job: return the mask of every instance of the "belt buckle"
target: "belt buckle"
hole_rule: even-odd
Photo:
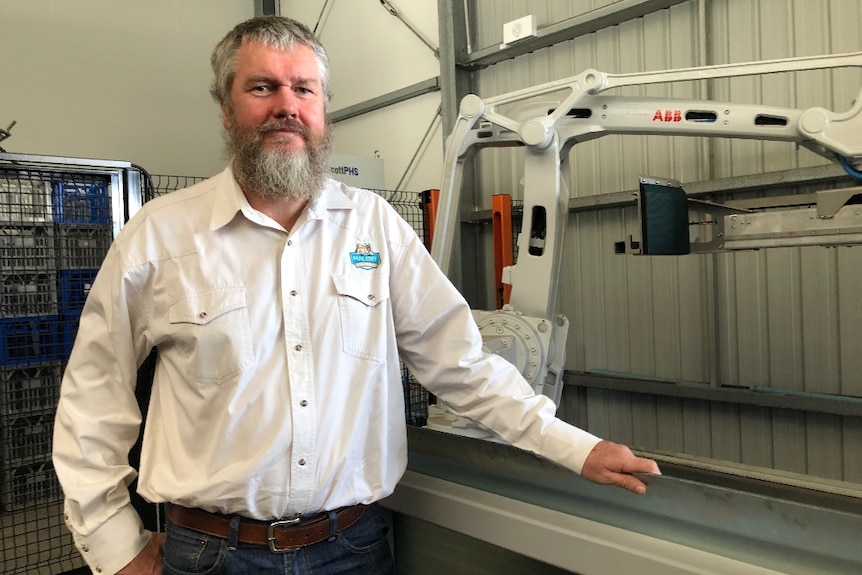
[[[274,553],[286,553],[298,550],[301,547],[290,547],[280,548],[276,546],[274,532],[276,528],[283,527],[288,527],[297,525],[301,519],[298,515],[292,518],[271,522],[268,527],[267,538],[270,551]]]

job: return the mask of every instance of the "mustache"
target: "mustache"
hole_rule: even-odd
[[[269,121],[256,127],[256,130],[258,134],[262,135],[270,132],[282,130],[288,130],[299,134],[304,140],[308,140],[310,136],[310,132],[308,128],[297,120],[290,118],[283,119],[278,119]]]

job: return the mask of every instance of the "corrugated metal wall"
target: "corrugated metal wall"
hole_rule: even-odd
[[[685,382],[862,398],[862,247],[771,248],[758,251],[676,257],[645,257],[614,255],[613,244],[635,230],[635,208],[582,210],[570,215],[561,279],[560,309],[570,320],[567,369],[575,372],[598,371]],[[487,97],[574,75],[590,67],[613,74],[862,50],[862,0],[809,1],[805,0],[692,0],[495,65],[477,73],[477,94]],[[856,448],[862,438],[862,418],[730,403],[654,396],[596,389],[567,394],[561,411],[600,435],[645,448],[749,464],[831,479],[862,482],[862,456]],[[635,190],[639,175],[664,176],[688,183],[824,165],[826,161],[789,143],[653,136],[608,136],[576,146],[570,155],[572,198]],[[861,71],[843,69],[624,88],[613,94],[707,99],[798,108],[820,106],[840,112],[847,110],[862,86]],[[497,0],[476,2],[474,46],[485,47],[501,43],[503,23],[533,13],[540,28],[623,2]],[[478,178],[487,209],[493,192],[521,197],[523,150],[493,149],[478,156]],[[789,186],[769,193],[793,193],[799,187]]]

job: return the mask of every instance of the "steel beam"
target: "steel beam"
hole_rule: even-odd
[[[862,398],[801,392],[761,387],[754,388],[718,387],[706,383],[702,384],[639,378],[634,376],[606,373],[588,373],[567,371],[564,375],[564,384],[576,387],[686,399],[729,403],[736,404],[844,416],[862,417]]]
[[[337,123],[361,115],[432,92],[440,90],[440,77],[435,77],[400,89],[381,96],[364,101],[358,104],[346,107],[331,113],[330,118],[333,123]]]
[[[818,490],[690,468],[657,457],[665,475],[650,482],[647,496],[638,496],[617,488],[593,484],[560,467],[507,445],[419,428],[409,428],[409,470],[391,498],[383,502],[389,508],[585,575],[630,572],[653,574],[825,574],[856,575],[862,571],[862,556],[858,551],[858,533],[862,532],[862,499],[844,494],[825,494]]]
[[[576,17],[538,29],[537,36],[518,41],[514,44],[503,47],[496,45],[480,49],[465,56],[458,64],[466,68],[476,70],[566,41],[638,18],[682,3],[689,0],[619,0]]]

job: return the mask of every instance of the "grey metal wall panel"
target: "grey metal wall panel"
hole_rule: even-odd
[[[806,423],[807,440],[805,443],[809,469],[815,471],[819,476],[843,479],[843,462],[840,456],[843,439],[843,431],[840,417],[824,414],[809,414]]]
[[[712,442],[712,452],[711,457],[720,460],[738,462],[742,461],[742,431],[740,413],[743,407],[727,403],[718,403],[713,405],[710,418],[710,422],[714,431]]]
[[[779,469],[802,474],[807,473],[808,461],[806,449],[806,417],[804,413],[787,410],[776,410],[772,417],[775,434],[782,440],[775,443],[774,458],[774,466]]]
[[[771,413],[768,408],[757,406],[749,406],[740,410],[740,423],[741,463],[752,466],[773,467],[773,453],[775,438],[772,431]]]
[[[768,285],[767,294],[768,317],[766,329],[767,334],[780,334],[780,337],[769,337],[769,357],[775,359],[769,363],[769,380],[774,386],[789,390],[803,391],[805,387],[803,349],[800,261],[800,250],[795,248],[777,248],[766,252]]]
[[[720,312],[718,341],[720,347],[722,384],[827,394],[859,396],[862,389],[858,376],[860,363],[860,309],[858,291],[862,249],[855,247],[834,248],[806,247],[802,248],[777,248],[759,251],[717,255],[717,304]]]
[[[837,287],[838,307],[837,305],[839,359],[837,367],[841,377],[839,394],[857,397],[862,397],[862,355],[859,351],[859,343],[862,339],[862,248],[836,248],[837,270]]]
[[[571,324],[567,350],[569,368],[580,371],[613,371],[644,377],[690,382],[710,382],[713,371],[713,325],[714,303],[711,297],[711,258],[704,256],[677,258],[626,257],[613,254],[613,243],[626,235],[624,219],[634,217],[632,208],[576,213],[570,219],[561,269],[560,311],[570,319]]]
[[[862,420],[857,417],[847,417],[825,414],[808,414],[791,410],[669,397],[653,397],[639,394],[593,389],[582,395],[564,395],[560,412],[563,417],[598,434],[630,445],[636,449],[672,455],[681,454],[694,459],[729,462],[797,474],[807,474],[835,481],[862,482],[862,456],[857,448],[862,434]]]
[[[841,459],[844,463],[845,467],[844,476],[845,480],[862,483],[862,450],[859,449],[859,445],[862,445],[862,425],[857,421],[848,418],[845,423],[844,428],[845,429],[844,440],[839,448]]]
[[[835,250],[829,250],[812,248],[801,251],[803,354],[805,385],[807,391],[823,393],[840,393],[838,366],[838,319],[836,277],[838,271],[836,265]]]
[[[631,436],[625,439],[618,440],[628,445],[639,446],[650,446],[658,444],[658,440],[660,425],[658,410],[656,405],[657,401],[655,397],[649,396],[638,396],[633,399],[633,406],[631,414],[631,423],[632,429]]]

